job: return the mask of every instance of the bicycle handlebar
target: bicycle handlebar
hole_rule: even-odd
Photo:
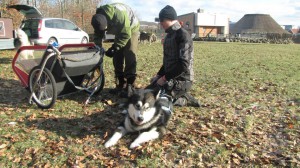
[[[57,56],[61,55],[61,52],[57,49],[59,48],[53,47],[55,46],[50,45],[52,50],[57,54]]]

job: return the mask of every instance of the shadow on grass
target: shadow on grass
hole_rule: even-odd
[[[5,58],[7,57],[3,58],[0,57],[0,63],[3,64],[11,64],[12,60],[12,58]]]
[[[59,136],[66,138],[66,137],[81,138],[85,137],[88,135],[96,135],[98,134],[103,135],[107,132],[111,132],[122,120],[121,118],[123,118],[121,114],[112,113],[107,110],[103,110],[90,115],[85,116],[80,118],[49,118],[26,121],[26,124],[28,127],[35,128],[47,131],[55,132]]]
[[[78,104],[83,104],[89,96],[89,94],[88,93],[84,91],[80,91],[75,89],[72,90],[76,90],[71,92],[71,93],[59,96],[58,99],[65,100],[70,100],[80,103]],[[109,90],[111,89],[105,88],[97,94],[94,94],[91,98],[91,103],[95,102],[96,101],[103,101],[105,99],[110,99],[115,100],[114,102],[118,100],[118,97],[117,97],[113,95],[109,94]]]
[[[15,107],[13,106],[22,107],[27,107],[28,109],[30,93],[29,90],[22,86],[21,82],[19,80],[0,78],[0,105],[4,107]],[[74,92],[60,96],[57,98],[62,100],[65,99],[75,101],[79,103],[79,104],[83,104],[87,98],[88,98],[89,94],[83,91],[79,91],[75,89],[72,89],[76,91]],[[113,96],[109,96],[108,91],[109,90],[105,88],[98,94],[100,95],[94,95],[92,98],[93,101],[100,101],[103,99],[108,99],[118,100],[118,98],[114,98]]]
[[[87,135],[103,135],[106,131],[111,132],[121,123],[124,117],[123,114],[118,113],[118,107],[116,106],[105,105],[101,110],[97,111],[91,111],[92,114],[86,115],[80,118],[56,118],[46,118],[31,120],[29,119],[25,122],[28,127],[51,131],[54,132],[60,136],[65,137],[71,136],[74,137],[84,137]],[[30,95],[29,91],[24,88],[18,80],[6,79],[0,78],[0,107],[7,108],[13,108],[18,107],[26,110],[32,108],[39,111],[35,105],[29,105],[28,100]],[[104,88],[99,94],[92,97],[90,106],[101,101],[101,103],[105,103],[106,100],[110,100],[113,102],[118,102],[118,97],[109,94],[108,89]],[[66,96],[62,97],[58,99],[66,99],[75,101],[79,104],[83,104],[87,98],[89,94],[82,92],[76,92]],[[89,111],[89,106],[83,112]],[[55,106],[57,104],[62,102],[56,102]]]
[[[15,80],[11,79],[6,79],[0,78],[0,104],[2,104],[2,106],[8,106],[6,107],[13,106],[23,106],[24,104],[28,104],[28,102],[29,92],[21,85],[20,81]]]
[[[107,132],[111,132],[124,120],[124,115],[119,112],[118,106],[114,105],[113,106],[109,105],[105,105],[104,108],[99,111],[93,112],[91,114],[78,118],[63,118],[65,117],[59,118],[53,117],[38,119],[30,120],[29,118],[26,122],[26,125],[34,129],[35,128],[47,131],[55,132],[59,136],[65,137],[82,138],[88,135],[98,135],[103,136]],[[104,94],[104,96],[100,95],[92,101],[102,101],[104,104],[103,100],[108,98],[107,96],[108,90],[104,89],[100,94]],[[78,93],[74,93],[73,96],[65,97],[68,99],[75,100],[80,102],[84,102],[87,96],[80,96],[80,99],[75,95]],[[112,99],[118,99],[115,95]]]
[[[0,78],[0,103],[4,106],[11,107],[9,106],[27,107],[29,104],[29,100],[30,94],[29,90],[22,86],[21,82],[17,80]],[[76,91],[69,94],[57,97],[59,98],[57,99],[67,99],[75,101],[79,103],[79,104],[83,104],[89,95],[83,91],[81,92]],[[77,89],[72,89],[75,90]]]
[[[300,98],[295,98],[291,100],[295,103],[296,106],[300,106]]]

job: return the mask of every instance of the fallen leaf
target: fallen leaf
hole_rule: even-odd
[[[221,139],[222,135],[223,134],[219,133],[216,132],[212,134],[212,136],[218,139]]]
[[[39,139],[44,142],[47,138],[44,136],[40,136],[40,138]]]
[[[8,125],[13,126],[14,126],[18,123],[16,122],[9,122]]]
[[[7,147],[7,144],[1,144],[0,147],[0,149],[3,149]]]
[[[131,160],[136,160],[137,156],[136,154],[131,154],[130,157]]]
[[[107,104],[111,106],[112,104],[113,106],[113,104],[112,100],[110,100],[106,101]]]
[[[15,157],[17,158],[14,158],[13,162],[15,163],[19,163],[21,160],[21,158],[19,157]]]
[[[240,160],[236,158],[233,158],[233,162],[238,165],[240,165]]]
[[[288,123],[288,128],[291,129],[295,128],[294,127],[294,125],[290,123],[289,125]]]
[[[241,147],[241,143],[240,145],[239,143],[235,145],[238,149],[239,148]]]
[[[105,140],[108,135],[108,132],[105,132],[103,139],[104,138]]]
[[[232,155],[233,157],[238,159],[241,160],[242,160],[240,156],[238,154],[234,153],[232,153]]]
[[[135,86],[138,90],[139,89],[143,87],[141,84],[139,84]]]

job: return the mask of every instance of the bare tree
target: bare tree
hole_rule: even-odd
[[[60,14],[61,14],[61,18],[64,18],[64,2],[66,1],[62,0],[58,0],[59,4]]]
[[[25,4],[29,5],[34,6],[42,13],[43,17],[56,17],[69,19],[81,28],[91,34],[93,31],[91,24],[90,24],[92,16],[95,14],[98,3],[106,4],[112,2],[109,0],[0,0],[3,3],[0,3],[1,9],[4,9],[6,5],[19,4]],[[7,17],[13,18],[14,25],[19,26],[23,17],[20,13],[15,10],[11,10],[7,12],[6,10],[1,10],[3,11],[2,16]]]

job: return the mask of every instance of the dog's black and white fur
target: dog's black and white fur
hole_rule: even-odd
[[[17,38],[16,39],[20,42],[17,42],[18,46],[17,44],[16,49],[18,49],[23,46],[33,46],[34,44],[34,43],[30,41],[27,35],[23,30],[19,28],[19,29],[16,30],[16,32]],[[23,50],[20,54],[20,58],[23,59],[27,59],[32,58],[30,59],[34,58],[33,50]]]
[[[158,91],[139,89],[136,90],[129,87],[128,92],[128,96],[129,96],[127,104],[125,105],[128,113],[122,125],[118,127],[112,137],[105,143],[105,147],[107,148],[115,145],[120,138],[129,133],[140,132],[139,136],[131,143],[130,148],[134,148],[139,146],[143,143],[162,137],[165,133],[167,124],[171,116],[171,113],[173,109],[172,102],[168,97],[160,96],[160,92]]]

